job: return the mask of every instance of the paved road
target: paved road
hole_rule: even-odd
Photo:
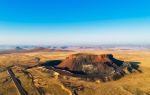
[[[20,94],[21,95],[27,95],[27,93],[21,85],[21,81],[20,83],[19,81],[15,76],[15,75],[12,70],[11,68],[7,68],[9,69],[7,71],[10,76],[15,84]]]

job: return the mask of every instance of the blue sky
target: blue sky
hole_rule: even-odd
[[[43,44],[62,44],[60,45],[67,44],[89,44],[93,45],[98,44],[150,44],[150,4],[150,0],[0,0],[0,44],[38,44],[42,45]]]

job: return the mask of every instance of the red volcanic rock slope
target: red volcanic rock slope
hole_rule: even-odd
[[[111,74],[117,71],[117,67],[118,69],[121,65],[122,67],[123,61],[118,60],[112,57],[114,56],[111,54],[106,54],[98,55],[90,54],[78,53],[80,54],[75,54],[68,57],[60,64],[57,67],[70,70],[71,71],[76,71],[80,72],[79,71],[83,72],[87,74],[98,74],[96,75],[103,74]]]

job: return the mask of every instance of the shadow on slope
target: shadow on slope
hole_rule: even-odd
[[[58,65],[63,61],[61,60],[48,60],[50,61],[46,61],[43,65],[42,63],[42,66],[49,67],[54,67]]]
[[[141,73],[143,72],[140,70],[140,66],[141,62],[128,62],[129,66],[127,68],[130,73],[131,73],[136,70]]]

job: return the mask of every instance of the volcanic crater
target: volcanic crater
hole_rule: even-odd
[[[93,78],[106,79],[111,79],[115,80],[120,78],[125,75],[125,74],[130,73],[137,71],[141,72],[143,71],[139,70],[139,62],[127,62],[114,58],[112,54],[103,54],[99,55],[83,53],[77,53],[79,54],[74,54],[69,56],[58,65],[55,67],[62,69],[67,70],[75,74],[82,75]]]

